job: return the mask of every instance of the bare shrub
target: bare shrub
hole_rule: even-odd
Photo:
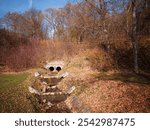
[[[21,45],[17,47],[15,47],[10,49],[9,54],[7,54],[6,63],[7,66],[12,69],[15,70],[26,68],[32,67],[36,65],[36,62],[34,57],[35,55],[34,53],[35,51],[31,45]]]
[[[47,40],[43,40],[41,41],[37,39],[30,39],[30,42],[26,44],[21,44],[18,46],[10,48],[5,55],[3,55],[6,62],[7,63],[5,63],[7,67],[13,70],[20,70],[30,68],[41,67],[47,61],[56,60],[66,58],[71,58],[73,55],[78,54],[79,50],[80,50],[80,46],[76,44],[70,43],[65,43],[57,41]]]
[[[113,66],[113,61],[109,54],[102,49],[95,48],[93,49],[92,49],[89,55],[89,60],[91,64],[91,66],[93,69],[97,69],[99,71],[106,71],[110,70]]]

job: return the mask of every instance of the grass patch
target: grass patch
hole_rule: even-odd
[[[134,74],[125,74],[119,73],[108,75],[104,73],[101,73],[95,76],[95,77],[101,80],[119,80],[123,82],[135,83],[142,84],[150,84],[150,80],[149,79],[144,77],[140,75]]]
[[[3,75],[0,75],[0,90],[4,89],[8,89],[10,87],[14,87],[15,86],[16,87],[17,86],[25,80],[26,80],[29,74],[27,73],[22,73],[20,74]]]
[[[34,97],[29,93],[28,89],[28,85],[29,81],[28,80],[30,75],[28,74],[30,73],[19,73],[19,74],[1,75],[0,76],[0,112],[9,112],[7,113],[15,112],[19,113],[26,112],[38,112],[35,109],[35,107],[31,101],[32,100],[34,100]]]

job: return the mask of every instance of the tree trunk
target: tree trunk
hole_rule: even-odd
[[[132,6],[132,26],[131,39],[133,50],[134,65],[134,71],[137,73],[139,73],[138,60],[138,52],[137,37],[137,22],[136,11],[137,7],[136,0],[132,0],[132,4],[131,2]]]

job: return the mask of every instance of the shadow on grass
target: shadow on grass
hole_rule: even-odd
[[[117,73],[108,75],[104,73],[99,73],[101,74],[96,74],[98,75],[94,76],[100,80],[117,80],[128,83],[132,83],[145,84],[149,84],[150,86],[150,79],[149,78],[144,76],[145,75],[142,75],[138,74],[140,75],[136,74],[127,74]]]

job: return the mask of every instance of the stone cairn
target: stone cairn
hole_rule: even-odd
[[[37,98],[42,107],[43,105],[45,110],[46,110],[59,103],[65,101],[68,97],[75,89],[75,87],[73,86],[69,87],[68,90],[64,91],[60,90],[57,85],[57,84],[70,74],[67,72],[63,73],[62,75],[58,75],[58,74],[62,69],[64,65],[65,64],[61,61],[54,61],[56,62],[51,62],[46,64],[44,67],[47,71],[49,73],[40,74],[42,73],[36,72],[35,71],[34,77],[35,75],[35,79],[31,86],[29,86],[29,91],[34,94]]]

